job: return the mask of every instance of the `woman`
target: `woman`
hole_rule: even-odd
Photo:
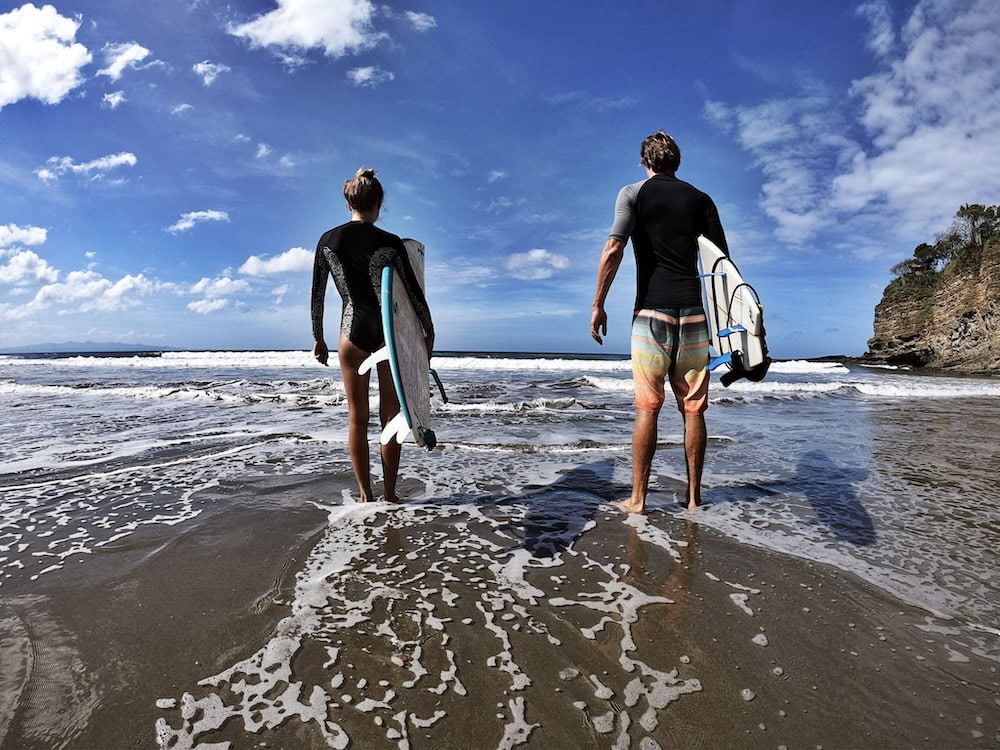
[[[344,194],[352,221],[329,230],[319,240],[315,255],[311,307],[315,357],[323,365],[328,364],[329,352],[323,330],[324,303],[328,276],[332,274],[343,303],[338,353],[349,411],[349,449],[362,503],[373,498],[368,447],[369,399],[369,374],[358,374],[358,369],[367,356],[385,345],[380,314],[381,274],[385,266],[392,265],[401,273],[425,332],[428,356],[433,348],[434,333],[429,309],[400,237],[373,226],[380,214],[384,193],[373,169],[362,168],[344,184]],[[387,361],[378,364],[380,422],[383,427],[400,410]],[[393,441],[381,447],[385,501],[397,502],[396,483],[400,454],[400,444]]]

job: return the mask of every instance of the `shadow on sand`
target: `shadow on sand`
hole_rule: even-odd
[[[554,483],[542,486],[528,486],[521,494],[488,497],[479,501],[480,505],[492,505],[498,507],[514,504],[527,506],[523,517],[504,522],[498,529],[521,540],[519,545],[536,558],[552,558],[564,551],[586,530],[601,506],[628,494],[628,488],[612,481],[614,461],[609,459],[570,469]]]
[[[824,527],[839,540],[858,546],[870,546],[878,540],[873,522],[858,493],[857,486],[868,478],[867,469],[838,465],[825,451],[813,450],[801,455],[794,475],[777,481],[726,487],[722,498],[709,498],[708,505],[724,502],[759,502],[771,499],[804,498],[814,510],[815,518],[810,522]]]

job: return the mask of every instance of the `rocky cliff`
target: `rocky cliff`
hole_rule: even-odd
[[[953,262],[941,271],[923,279],[905,277],[894,280],[885,290],[882,301],[875,307],[874,337],[869,340],[865,359],[888,364],[947,369],[972,372],[1000,371],[1000,242],[995,240],[987,243],[972,261]]]

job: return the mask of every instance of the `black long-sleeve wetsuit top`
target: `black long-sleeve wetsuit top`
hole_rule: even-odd
[[[324,232],[316,246],[311,299],[312,334],[316,340],[324,339],[323,324],[325,296],[328,276],[332,275],[343,302],[340,331],[353,343],[364,351],[374,352],[385,344],[381,320],[381,270],[388,265],[395,267],[401,274],[425,334],[429,335],[434,331],[430,311],[401,239],[367,222],[352,221]]]

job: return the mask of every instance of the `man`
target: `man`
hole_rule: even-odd
[[[684,421],[684,440],[687,474],[687,508],[701,505],[701,480],[707,436],[704,415],[708,402],[709,332],[701,298],[701,282],[698,276],[698,236],[704,234],[728,255],[728,249],[716,206],[709,196],[674,176],[680,163],[680,150],[673,138],[660,130],[642,141],[641,158],[648,179],[621,188],[616,202],[614,222],[601,256],[591,323],[591,336],[601,345],[607,332],[606,298],[622,260],[625,244],[631,239],[636,261],[637,279],[631,345],[636,411],[632,443],[633,479],[631,497],[616,504],[628,512],[644,514],[651,465],[657,443],[657,419],[665,398],[664,380],[668,380]]]

